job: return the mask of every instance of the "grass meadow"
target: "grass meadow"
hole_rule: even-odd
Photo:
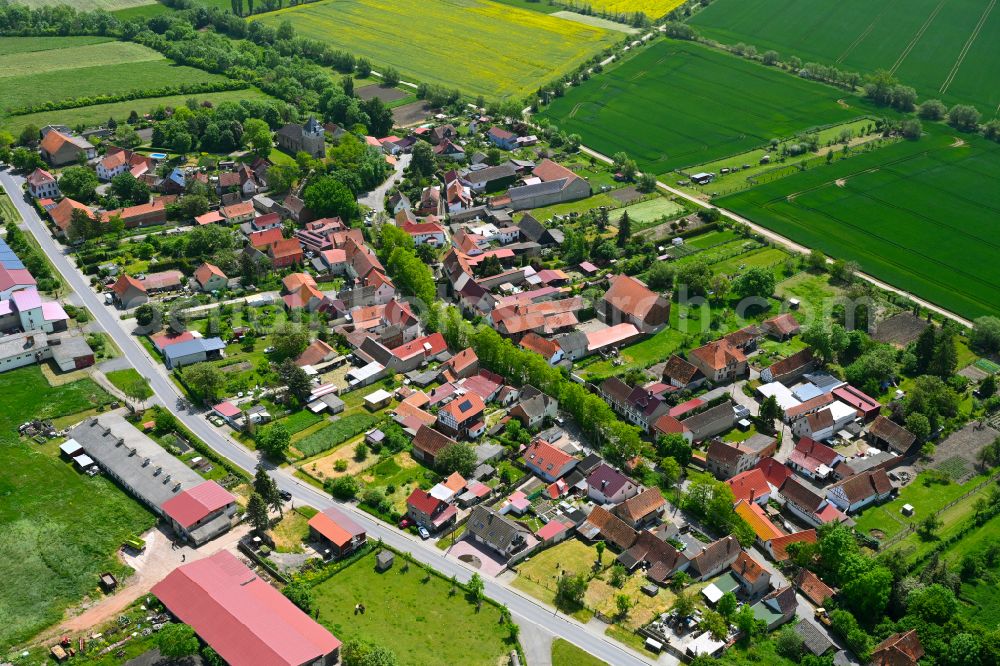
[[[31,366],[0,374],[0,498],[0,558],[5,564],[5,583],[0,589],[0,653],[13,644],[27,639],[60,619],[65,609],[97,589],[97,575],[106,569],[122,575],[127,572],[113,555],[128,534],[144,532],[155,523],[155,517],[105,477],[88,477],[77,472],[71,463],[60,459],[57,443],[41,444],[17,441],[17,425],[28,416],[50,418],[83,412],[110,400],[110,396],[88,378],[52,389],[36,366]]]
[[[791,136],[810,128],[844,122],[864,114],[836,102],[844,93],[831,87],[801,79],[772,68],[691,43],[661,40],[556,99],[539,113],[567,132],[580,134],[587,146],[609,155],[623,150],[637,161],[641,169],[661,174],[681,167],[704,163],[758,147],[771,139]]]
[[[64,5],[68,5],[80,11],[87,11],[99,9],[109,11],[115,11],[140,6],[156,4],[155,0],[22,0],[18,2],[32,8],[37,8],[47,6]]]
[[[0,57],[0,88],[3,92],[3,107],[10,109],[47,102],[148,89],[183,83],[198,83],[222,80],[220,76],[189,67],[173,64],[157,52],[141,45],[125,42],[71,43],[62,45],[48,37],[38,38],[4,38],[17,42],[12,46],[3,46],[8,51]]]
[[[358,639],[387,647],[394,652],[401,666],[422,666],[426,664],[462,664],[466,666],[493,666],[504,661],[513,646],[507,641],[507,632],[499,622],[500,610],[486,602],[478,612],[461,590],[451,596],[451,583],[432,573],[428,578],[421,567],[411,566],[404,572],[404,559],[397,554],[392,568],[382,574],[375,571],[375,556],[372,552],[313,588],[318,619],[343,641]],[[365,604],[366,612],[358,615],[354,610],[357,603]]]
[[[275,27],[287,19],[301,36],[319,40],[372,61],[377,70],[388,65],[400,70],[404,80],[437,84],[492,98],[524,95],[568,71],[621,38],[621,34],[536,12],[484,0],[324,0],[268,13],[256,19]]]
[[[1000,51],[1000,14],[991,3],[978,0],[911,0],[907,2],[871,2],[867,0],[815,0],[811,2],[788,2],[784,0],[717,0],[696,14],[690,21],[704,36],[729,44],[741,42],[755,45],[759,51],[774,49],[784,56],[797,55],[803,60],[832,65],[844,70],[866,73],[882,68],[890,71],[901,81],[916,88],[922,98],[939,98],[949,102],[973,103],[990,118],[996,113],[1000,98],[993,74]]]
[[[908,141],[786,177],[716,201],[720,204],[804,245],[819,248],[832,257],[857,261],[864,271],[969,318],[1000,313],[1000,266],[995,259],[1000,248],[997,235],[1000,206],[1000,146],[975,137],[963,137],[961,141],[941,125],[925,127],[925,136],[915,143]]]

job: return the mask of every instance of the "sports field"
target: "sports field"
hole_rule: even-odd
[[[842,122],[864,115],[859,109],[845,108],[837,102],[844,92],[691,43],[662,40],[557,98],[540,113],[567,132],[581,134],[586,145],[608,155],[624,150],[638,162],[640,168],[657,174],[747,151],[775,138],[791,136],[809,128]]]
[[[156,51],[134,43],[113,41],[96,42],[91,38],[59,40],[48,37],[36,38],[15,38],[5,38],[0,57],[0,102],[8,110],[45,102],[156,88],[172,85],[223,80],[220,76],[192,68],[173,64]]]
[[[400,71],[404,80],[437,84],[494,99],[525,94],[573,69],[579,64],[621,38],[622,34],[544,14],[484,0],[325,0],[272,12],[255,19],[275,27],[289,20],[300,36],[316,39],[370,60],[377,70],[388,65]]]
[[[812,0],[808,2],[791,2],[787,0],[717,0],[695,15],[690,22],[704,35],[729,44],[743,42],[755,45],[759,51],[774,49],[784,56],[797,55],[803,60],[833,65],[844,70],[868,73],[880,68],[891,71],[901,81],[916,88],[922,98],[940,98],[949,102],[961,101],[974,104],[986,115],[992,116],[1000,103],[1000,88],[996,84],[995,72],[1000,60],[1000,10],[992,0]]]
[[[926,135],[918,142],[906,141],[826,166],[818,167],[720,199],[717,203],[807,246],[819,248],[833,257],[857,261],[865,272],[969,318],[987,314],[1000,314],[1000,239],[1000,145],[963,134],[963,143],[942,125],[925,126]]]

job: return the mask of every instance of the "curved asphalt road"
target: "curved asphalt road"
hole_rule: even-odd
[[[25,179],[6,170],[0,171],[0,181],[23,219],[23,227],[30,231],[68,285],[77,293],[103,330],[109,334],[126,358],[149,383],[154,393],[154,400],[169,409],[190,430],[218,453],[252,474],[259,462],[257,454],[227,436],[210,424],[201,413],[189,408],[187,401],[168,376],[164,367],[152,358],[133,335],[126,331],[116,311],[106,306],[52,236],[34,208],[24,200],[22,188]],[[495,579],[484,577],[485,591],[490,598],[508,606],[513,616],[521,622],[535,623],[615,666],[635,666],[654,663],[649,659],[573,619],[565,616]],[[425,542],[373,518],[352,505],[334,501],[331,497],[294,477],[288,469],[269,467],[280,489],[289,491],[295,500],[320,509],[335,506],[346,511],[374,537],[428,565],[447,576],[456,576],[461,581],[467,581],[474,571],[461,562],[447,557],[430,542]],[[677,660],[668,655],[662,655],[656,663],[677,664]]]

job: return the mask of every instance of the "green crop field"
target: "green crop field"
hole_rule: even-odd
[[[676,168],[703,163],[756,148],[774,138],[787,137],[813,127],[843,122],[865,114],[837,103],[843,92],[692,43],[664,40],[646,48],[554,101],[539,114],[568,132],[579,133],[588,146],[609,155],[624,150],[639,163],[640,168],[660,174]]]
[[[71,37],[5,37],[0,42],[0,56],[23,53],[36,52],[99,44],[113,41],[112,38],[96,36],[75,36]]]
[[[389,65],[401,71],[404,80],[437,84],[492,98],[523,95],[571,70],[623,36],[617,33],[536,12],[482,0],[325,0],[269,13],[257,19],[275,27],[287,19],[301,36],[319,40],[372,61],[377,69]]]
[[[11,109],[39,103],[154,88],[184,83],[197,83],[222,80],[220,76],[189,67],[173,64],[156,51],[137,44],[125,42],[87,43],[70,42],[63,47],[49,38],[6,38],[15,40],[18,51],[0,55],[0,89],[3,106]],[[48,46],[42,50],[30,50],[33,46],[39,48]]]
[[[155,524],[155,517],[106,478],[81,475],[70,462],[60,459],[56,441],[42,445],[17,440],[17,425],[28,417],[53,418],[79,413],[111,400],[109,395],[88,378],[55,388],[49,386],[38,367],[31,366],[0,374],[0,466],[0,555],[5,565],[5,583],[0,590],[0,655],[12,644],[27,639],[62,617],[65,608],[97,589],[97,575],[104,570],[123,575],[127,569],[115,559],[114,553],[129,534],[140,533]]]
[[[73,127],[80,125],[94,125],[104,122],[113,117],[121,121],[127,118],[132,110],[144,114],[160,106],[177,107],[192,97],[202,101],[210,101],[216,104],[228,101],[237,102],[243,99],[273,99],[257,89],[242,90],[148,98],[55,111],[49,111],[17,116],[8,117],[0,124],[2,128],[17,134],[26,126],[31,125],[38,127],[54,123],[64,124]]]
[[[993,2],[978,0],[818,0],[807,2],[790,2],[786,0],[717,0],[695,15],[691,22],[702,35],[727,43],[743,42],[755,45],[759,51],[774,49],[784,56],[797,55],[803,60],[832,65],[844,70],[868,73],[880,68],[891,71],[901,81],[916,88],[922,98],[940,98],[949,102],[961,101],[976,104],[982,112],[992,117],[1000,103],[1000,89],[995,84],[995,71],[1000,58],[1000,13]]]
[[[921,141],[900,143],[826,166],[818,167],[718,200],[719,204],[807,246],[819,248],[833,257],[857,261],[865,272],[967,317],[1000,313],[1000,266],[996,260],[1000,246],[997,236],[1000,213],[1000,145],[970,136],[959,142],[944,126],[930,126]]]

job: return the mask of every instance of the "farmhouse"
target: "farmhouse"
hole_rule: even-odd
[[[847,478],[827,488],[827,498],[839,509],[845,513],[855,513],[869,504],[888,498],[895,491],[884,469],[871,470]]]
[[[525,451],[523,457],[525,466],[537,476],[548,482],[552,482],[563,477],[571,471],[578,461],[570,455],[541,439],[535,439]]]
[[[332,666],[339,662],[341,642],[228,551],[223,550],[209,557],[182,565],[169,574],[152,588],[152,593],[182,622],[188,625],[231,666],[254,666],[265,663],[277,666]]]
[[[734,380],[745,375],[747,371],[747,358],[743,352],[727,340],[723,339],[711,342],[701,347],[691,350],[688,354],[688,361],[700,370],[707,379],[714,383],[722,383]]]
[[[906,455],[912,447],[916,440],[916,436],[903,427],[879,414],[868,429],[868,437],[873,445],[896,452],[901,455]]]
[[[96,149],[90,142],[81,137],[61,132],[53,129],[46,133],[39,146],[40,156],[53,167],[58,167],[77,162],[82,158],[89,160],[96,156]]]
[[[111,288],[116,303],[121,307],[125,309],[136,307],[141,304],[147,302],[148,298],[146,286],[140,281],[127,275],[122,274]]]
[[[507,197],[513,210],[536,208],[585,198],[591,195],[590,184],[565,167],[547,158],[538,163],[533,172],[532,183],[509,188]]]
[[[670,303],[666,298],[651,290],[642,282],[635,278],[625,275],[615,275],[608,278],[610,286],[602,300],[603,307],[601,311],[607,324],[612,325],[627,323],[633,324],[643,333],[653,333],[661,329],[669,321]]]

